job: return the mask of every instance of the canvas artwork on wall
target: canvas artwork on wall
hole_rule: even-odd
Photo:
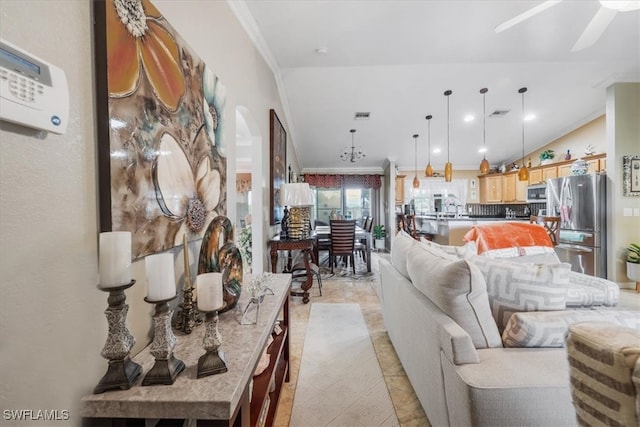
[[[184,234],[191,241],[202,237],[210,221],[217,216],[226,214],[226,180],[227,160],[225,156],[225,89],[215,74],[191,49],[152,3],[146,0],[123,1],[115,0],[94,0],[94,10],[96,25],[95,38],[98,126],[98,147],[101,231],[132,231],[133,259],[171,248],[182,243]]]

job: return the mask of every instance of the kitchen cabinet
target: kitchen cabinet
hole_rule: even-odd
[[[502,174],[495,174],[493,175],[487,175],[479,177],[480,194],[480,204],[495,203],[500,203],[502,200]]]
[[[549,179],[558,177],[558,167],[556,166],[545,166],[542,170],[542,180],[546,182]]]
[[[404,204],[404,180],[405,176],[396,176],[395,181],[395,203],[400,205]]]
[[[514,202],[516,199],[516,188],[517,174],[513,173],[509,173],[502,176],[502,202]]]
[[[521,181],[517,178],[517,174],[515,174],[516,179],[515,180],[515,185],[516,189],[515,200],[517,202],[526,202],[527,190],[527,186],[529,185],[529,181],[525,180]]]
[[[530,170],[529,171],[529,185],[532,185],[541,183],[543,179],[542,169],[532,169]]]

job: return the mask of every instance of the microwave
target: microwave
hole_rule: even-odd
[[[526,199],[527,203],[542,203],[546,202],[546,195],[547,189],[546,184],[538,184],[534,185],[531,185],[527,187]]]

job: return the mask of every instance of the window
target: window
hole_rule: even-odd
[[[364,216],[371,216],[372,189],[350,188],[346,189],[332,188],[316,188],[316,204],[315,209],[316,219],[328,223],[333,215],[343,219],[354,219],[359,220]]]

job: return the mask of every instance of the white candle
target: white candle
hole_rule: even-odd
[[[100,285],[106,288],[110,288],[128,284],[132,280],[131,271],[131,233],[126,231],[100,233],[99,238],[99,267]]]
[[[196,279],[197,285],[197,293],[198,309],[202,311],[213,311],[222,308],[223,304],[223,294],[222,273],[217,273],[207,273],[199,274]]]
[[[145,266],[147,282],[147,299],[150,301],[159,301],[169,299],[176,295],[176,291],[173,254],[169,253],[150,255],[145,258]]]

